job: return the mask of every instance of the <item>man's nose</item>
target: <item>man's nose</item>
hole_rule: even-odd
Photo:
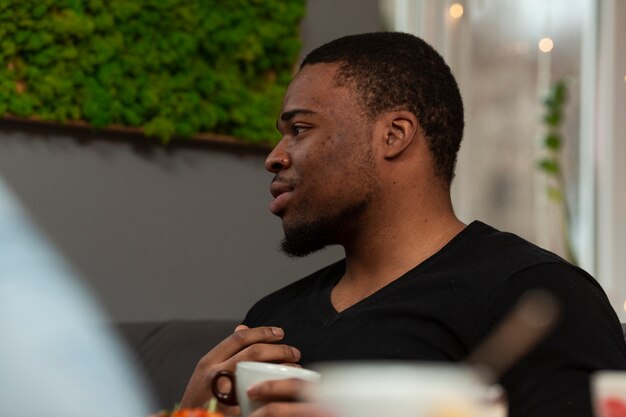
[[[282,140],[276,146],[268,156],[265,161],[265,169],[273,173],[277,173],[282,170],[287,169],[291,164],[291,160],[289,154],[285,151]]]

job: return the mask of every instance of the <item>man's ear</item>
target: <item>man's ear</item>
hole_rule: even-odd
[[[395,158],[403,152],[414,141],[418,139],[420,129],[416,117],[412,112],[405,110],[388,112],[385,116],[385,134],[383,146],[384,150],[384,158],[391,159]]]

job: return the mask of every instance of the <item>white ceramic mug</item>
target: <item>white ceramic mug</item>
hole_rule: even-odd
[[[311,370],[290,366],[273,364],[261,362],[242,361],[237,363],[235,372],[223,370],[216,373],[211,382],[211,389],[216,399],[220,402],[226,405],[240,405],[243,416],[246,417],[263,404],[262,402],[249,400],[246,392],[252,385],[269,380],[281,380],[295,378],[314,383],[320,382],[320,374]],[[225,393],[219,391],[219,380],[226,377],[231,383],[230,391]]]
[[[405,362],[372,362],[368,363],[334,363],[324,364],[314,367],[322,376],[321,383],[308,392],[308,397],[337,417],[379,417],[383,416],[404,417],[432,417],[455,416],[471,417],[486,415],[482,396],[486,387],[482,375],[475,369],[460,365],[446,364],[429,364]]]
[[[626,371],[598,371],[593,374],[591,380],[591,388],[595,415],[599,417],[613,417],[626,415]]]

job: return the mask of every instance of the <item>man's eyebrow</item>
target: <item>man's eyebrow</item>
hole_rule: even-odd
[[[280,120],[283,121],[288,121],[295,117],[295,116],[300,114],[311,115],[316,114],[316,112],[312,110],[306,109],[297,108],[289,111],[283,112],[280,116]]]
[[[276,123],[276,129],[280,131],[279,124],[280,121],[287,122],[292,119],[297,115],[302,114],[309,115],[313,115],[317,113],[313,110],[298,108],[291,110],[282,113]]]

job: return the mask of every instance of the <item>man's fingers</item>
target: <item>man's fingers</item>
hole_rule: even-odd
[[[293,378],[292,379],[278,380],[271,380],[262,382],[254,385],[247,390],[247,393],[250,399],[262,401],[291,401],[297,399],[304,388],[305,382],[299,379]]]
[[[241,361],[255,361],[262,362],[285,363],[292,363],[300,360],[301,354],[299,350],[290,346],[282,344],[276,344],[256,343],[245,348],[231,358],[226,363],[227,370],[231,364],[235,364]]]
[[[252,413],[250,417],[331,417],[327,411],[312,403],[296,402],[299,398],[302,391],[310,383],[296,378],[291,379],[266,381],[254,385],[247,390],[247,394],[251,400],[267,403]]]
[[[206,355],[207,361],[214,362],[222,362],[231,358],[236,354],[251,345],[259,343],[270,343],[278,341],[284,337],[284,333],[282,329],[277,327],[268,327],[248,328],[240,324],[235,332],[221,342],[210,352]]]
[[[250,328],[245,325],[241,324],[236,327],[235,332],[242,330],[245,330]]]
[[[284,362],[286,363],[281,363],[281,365],[294,367],[297,368],[302,368],[302,365],[301,365],[297,363],[290,363]]]

